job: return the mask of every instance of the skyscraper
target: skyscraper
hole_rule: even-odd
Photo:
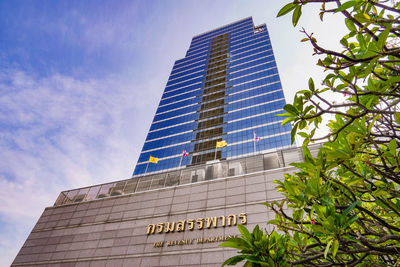
[[[162,171],[179,167],[196,165],[217,159],[227,159],[246,156],[258,152],[265,152],[275,149],[281,149],[290,145],[290,125],[280,126],[282,118],[275,115],[282,113],[285,101],[273,52],[266,25],[254,26],[252,18],[250,17],[194,37],[185,57],[175,62],[135,169],[134,175]],[[225,141],[227,146],[216,149],[216,143]],[[159,159],[157,164],[149,164],[150,156]]]
[[[303,160],[300,149],[290,146],[290,126],[280,127],[282,118],[275,115],[281,113],[285,102],[267,30],[265,25],[255,27],[250,17],[209,32],[194,37],[185,57],[175,63],[149,132],[133,176],[128,179],[61,192],[54,205],[45,209],[11,266],[198,266],[221,266],[225,259],[235,255],[236,251],[218,247],[218,243],[239,234],[236,224],[244,224],[251,230],[256,224],[268,229],[267,221],[273,218],[273,212],[259,203],[283,199],[275,189],[274,180],[283,179],[284,174],[296,170],[289,163]]]

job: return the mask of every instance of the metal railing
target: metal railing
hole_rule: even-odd
[[[206,164],[183,168],[179,170],[165,172],[156,174],[152,174],[104,184],[71,190],[61,192],[54,205],[57,206],[83,202],[110,197],[123,195],[151,190],[215,179],[227,177],[280,168],[289,166],[290,163],[303,161],[303,157],[301,148],[291,148],[274,152],[221,161],[217,160]],[[322,145],[320,144],[313,144],[309,148],[314,157]]]

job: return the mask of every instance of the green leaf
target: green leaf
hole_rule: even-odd
[[[313,158],[309,149],[307,146],[302,146],[302,149],[303,155],[306,161],[310,161],[313,162]]]
[[[308,106],[304,109],[303,114],[306,114],[310,112],[310,110],[311,110],[315,107],[311,105],[309,106]]]
[[[400,113],[398,112],[397,111],[394,115],[395,119],[397,123],[400,123]]]
[[[294,28],[297,24],[301,16],[302,12],[301,10],[302,6],[300,5],[296,7],[293,13],[292,20],[292,21]]]
[[[287,4],[282,8],[281,9],[278,13],[277,16],[278,17],[282,16],[288,13],[292,10],[296,8],[296,5],[292,3],[289,3]]]
[[[333,242],[332,247],[332,255],[335,257],[337,253],[339,246],[339,241],[335,239]]]
[[[245,240],[249,242],[250,244],[253,240],[252,236],[251,234],[246,227],[240,224],[237,225],[237,226],[239,230],[239,231]]]
[[[285,117],[289,117],[292,115],[288,113],[281,113],[283,114],[278,114],[274,116]]]
[[[358,2],[356,1],[348,1],[350,2],[346,2],[339,6],[335,11],[335,13],[345,10],[353,6]]]
[[[360,45],[361,50],[364,51],[366,50],[366,42],[363,35],[361,34],[357,34],[357,36],[356,37]]]
[[[369,22],[370,22],[371,18],[368,14],[362,13],[358,13],[360,14],[356,14],[355,13],[354,18],[357,20],[362,23]]]
[[[254,256],[248,256],[247,255],[246,260],[249,262],[253,263],[252,266],[271,266],[268,264],[266,264],[266,262],[260,259],[258,258],[260,257]]]
[[[235,265],[241,261],[243,261],[246,257],[246,255],[237,255],[239,256],[235,256],[228,259],[223,263],[222,267],[226,265]]]
[[[308,134],[304,132],[298,132],[297,134],[304,138],[308,138]]]
[[[293,144],[295,140],[295,136],[297,131],[297,128],[299,123],[296,123],[293,127],[291,131],[291,144]]]
[[[345,217],[357,206],[358,202],[359,201],[356,201],[351,204],[353,205],[351,205],[343,211],[342,216]]]
[[[375,96],[371,96],[368,101],[365,105],[367,108],[371,108],[371,107],[373,103],[376,98]]]
[[[390,31],[391,27],[389,26],[387,26],[385,30],[379,34],[378,38],[377,47],[379,50],[383,50],[382,49],[386,42],[386,40]]]
[[[341,44],[345,47],[349,46],[348,45],[348,42],[346,38],[342,38],[340,41]]]
[[[243,250],[249,249],[249,247],[248,243],[244,240],[240,238],[231,238],[226,241],[226,242],[219,244],[219,246],[226,247],[234,248],[238,249]]]
[[[327,245],[324,252],[324,257],[326,260],[327,257],[327,253],[328,255],[329,249],[330,247],[333,242],[333,240],[330,240]]]
[[[366,6],[365,4],[364,7],[362,11],[364,12],[362,13],[369,13],[371,10],[372,6],[369,2]]]
[[[295,118],[290,117],[292,118],[287,118],[282,121],[281,126],[286,125],[284,124],[290,123],[290,122],[295,120]]]
[[[352,223],[356,221],[359,217],[355,214],[356,215],[353,215],[349,218],[343,226],[345,228],[349,227]]]
[[[308,85],[309,85],[309,89],[312,91],[315,91],[315,88],[314,83],[312,78],[309,78]]]
[[[300,114],[299,113],[297,109],[292,105],[290,104],[286,104],[283,109],[291,114],[296,115]]]
[[[393,83],[398,82],[396,83],[400,82],[400,76],[389,76],[388,79],[389,82],[390,80],[390,83]]]
[[[303,109],[303,97],[298,94],[296,94],[294,99],[294,103],[293,104],[298,113],[300,113]]]
[[[394,155],[396,152],[397,144],[396,139],[392,139],[389,143],[389,149]]]
[[[320,20],[323,21],[323,17],[325,13],[324,12],[320,12],[319,14],[320,16]]]
[[[259,225],[256,225],[253,230],[252,235],[253,237],[254,235],[254,239],[257,240],[261,240],[263,236],[263,232],[259,229]]]
[[[369,42],[368,47],[368,53],[372,54],[370,55],[373,56],[374,56],[378,50],[377,46],[375,42]],[[370,66],[370,63],[367,68],[368,72],[368,75],[371,71]],[[372,60],[371,63],[373,62]]]
[[[345,22],[345,23],[348,29],[352,32],[357,32],[357,29],[354,23],[348,19],[346,17]]]
[[[368,86],[370,91],[376,91],[375,85],[373,79],[370,77],[369,76],[368,82]]]
[[[322,204],[326,206],[334,205],[334,202],[330,196],[325,194],[325,195],[322,196],[319,200],[321,203]]]

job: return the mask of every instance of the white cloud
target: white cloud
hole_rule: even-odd
[[[147,111],[153,90],[146,90],[151,83],[137,84],[132,88],[133,81],[119,77],[111,77],[100,80],[80,80],[57,74],[44,78],[38,79],[21,71],[15,70],[4,72],[0,76],[0,155],[0,206],[1,238],[0,249],[9,256],[0,261],[0,265],[8,265],[21,246],[28,233],[26,229],[31,229],[45,207],[52,205],[61,191],[130,177],[135,163],[134,155],[138,155],[143,142],[145,130],[138,132],[137,125],[148,125],[153,114]],[[4,240],[9,242],[18,245],[10,246]],[[15,231],[19,232],[16,241]],[[11,227],[14,231],[9,231]]]

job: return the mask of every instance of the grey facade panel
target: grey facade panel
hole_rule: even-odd
[[[282,179],[284,173],[293,171],[292,166],[273,170],[267,170],[254,173],[159,189],[67,205],[46,208],[42,215],[15,259],[12,266],[157,266],[220,266],[223,261],[237,252],[218,246],[222,239],[232,235],[239,235],[232,218],[230,227],[227,216],[236,215],[237,223],[241,223],[238,214],[246,213],[247,219],[246,226],[251,229],[257,224],[266,229],[271,230],[266,222],[274,217],[273,213],[260,203],[283,198],[274,189],[273,180]],[[164,222],[163,233],[158,233],[156,228],[154,234],[146,234],[149,223],[156,225]],[[202,218],[204,229],[198,230],[199,224],[194,224],[195,229],[189,230],[188,220],[197,220]],[[174,232],[165,233],[167,222],[175,224]],[[185,221],[185,230],[177,232],[176,226],[179,221]],[[258,167],[261,163],[254,161],[251,166]],[[223,220],[221,216],[225,216],[225,227],[221,226]],[[217,217],[216,226],[212,220]]]

